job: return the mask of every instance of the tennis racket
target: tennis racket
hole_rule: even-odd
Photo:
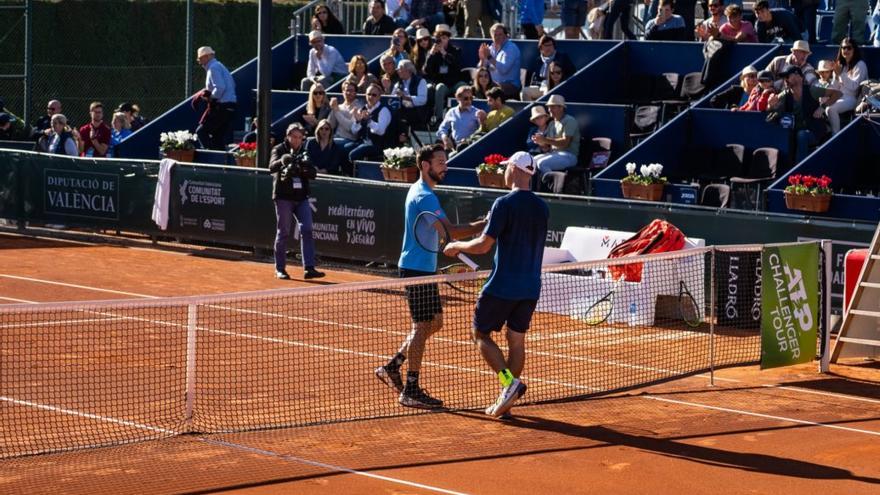
[[[416,242],[424,249],[432,253],[442,253],[443,249],[452,239],[448,230],[441,220],[439,216],[432,212],[428,211],[423,211],[415,218],[413,229]],[[478,265],[466,255],[460,252],[457,257],[465,264],[475,271],[478,269]]]
[[[478,295],[486,281],[484,278],[470,278],[463,280],[452,280],[444,282],[455,290],[467,295]],[[474,273],[474,270],[469,266],[463,263],[455,263],[439,269],[438,273],[448,275],[466,273]]]
[[[684,281],[680,281],[680,286],[678,298],[678,305],[681,318],[689,327],[697,327],[702,323],[702,319],[699,307],[694,298],[688,289]]]
[[[610,291],[591,305],[583,314],[581,319],[587,324],[591,326],[595,326],[605,322],[609,318],[612,313],[614,305],[614,295],[619,289],[625,278],[622,276],[614,282]]]

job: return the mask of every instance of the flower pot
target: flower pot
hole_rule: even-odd
[[[256,157],[252,156],[236,156],[235,159],[236,165],[242,167],[256,167]]]
[[[830,207],[830,202],[832,195],[828,194],[820,195],[804,195],[785,192],[785,199],[786,207],[790,209],[809,212],[822,213],[827,212]]]
[[[499,173],[491,172],[478,172],[478,180],[481,187],[494,188],[505,188],[504,175]]]
[[[170,150],[163,153],[165,157],[171,159],[175,160],[179,162],[194,162],[195,154],[195,149],[191,150]]]
[[[392,182],[398,182],[413,183],[419,178],[419,169],[416,167],[409,167],[398,169],[384,167],[380,167],[383,174],[384,180]]]
[[[665,184],[649,184],[647,185],[630,182],[621,182],[622,193],[625,198],[652,201],[659,201],[662,197]]]

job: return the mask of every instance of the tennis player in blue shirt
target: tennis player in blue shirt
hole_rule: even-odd
[[[483,358],[498,376],[502,390],[495,403],[486,409],[486,414],[496,417],[503,416],[526,391],[526,384],[519,379],[525,364],[525,334],[529,327],[541,289],[541,268],[549,214],[549,209],[546,203],[530,190],[531,179],[537,168],[531,155],[525,152],[516,152],[506,161],[505,182],[511,192],[495,201],[490,211],[488,223],[482,235],[469,241],[450,242],[443,251],[448,256],[456,256],[460,252],[472,254],[485,254],[497,243],[493,268],[477,302],[474,314],[473,339]],[[503,353],[491,336],[491,332],[500,331],[506,323],[507,327],[508,356],[506,360]]]
[[[442,407],[442,400],[430,396],[419,384],[420,369],[425,346],[428,337],[440,330],[443,324],[441,302],[437,283],[408,285],[405,290],[412,321],[412,330],[394,356],[384,365],[375,370],[376,376],[384,383],[398,392],[400,405],[428,409]],[[476,235],[486,226],[486,220],[480,220],[470,224],[454,225],[448,220],[433,189],[444,179],[447,171],[447,156],[442,144],[422,146],[417,155],[421,176],[410,188],[405,201],[405,227],[402,251],[398,263],[400,278],[435,275],[437,268],[437,254],[423,249],[414,238],[414,222],[421,212],[428,211],[437,215],[452,237],[456,239]],[[408,368],[405,384],[399,370],[408,358]]]

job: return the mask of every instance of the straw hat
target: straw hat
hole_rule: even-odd
[[[750,74],[757,74],[758,72],[756,68],[752,65],[751,65],[744,67],[741,73],[741,77],[743,77]]]
[[[439,24],[435,27],[434,34],[437,35],[443,33],[449,34],[451,37],[452,33],[452,32],[450,28],[447,24]]]
[[[529,117],[530,122],[534,122],[536,118],[543,116],[544,118],[549,116],[544,107],[540,105],[535,105],[537,106],[532,107],[531,112],[530,119]]]
[[[792,52],[796,50],[799,50],[804,51],[809,54],[811,53],[809,45],[807,41],[803,40],[799,40],[795,41],[791,49]]]
[[[832,71],[833,69],[833,65],[831,61],[829,60],[820,60],[820,61],[818,65],[817,72]]]
[[[416,33],[415,39],[418,40],[425,38],[430,38],[431,34],[429,30],[425,28],[419,28]]]
[[[546,104],[548,106],[560,106],[565,107],[565,100],[563,96],[556,94],[551,95]]]

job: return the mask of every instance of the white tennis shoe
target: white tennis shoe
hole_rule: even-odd
[[[524,395],[527,389],[527,385],[518,379],[514,379],[512,383],[508,386],[503,388],[495,403],[488,407],[485,411],[486,414],[495,417],[500,417],[511,409],[515,401]]]

